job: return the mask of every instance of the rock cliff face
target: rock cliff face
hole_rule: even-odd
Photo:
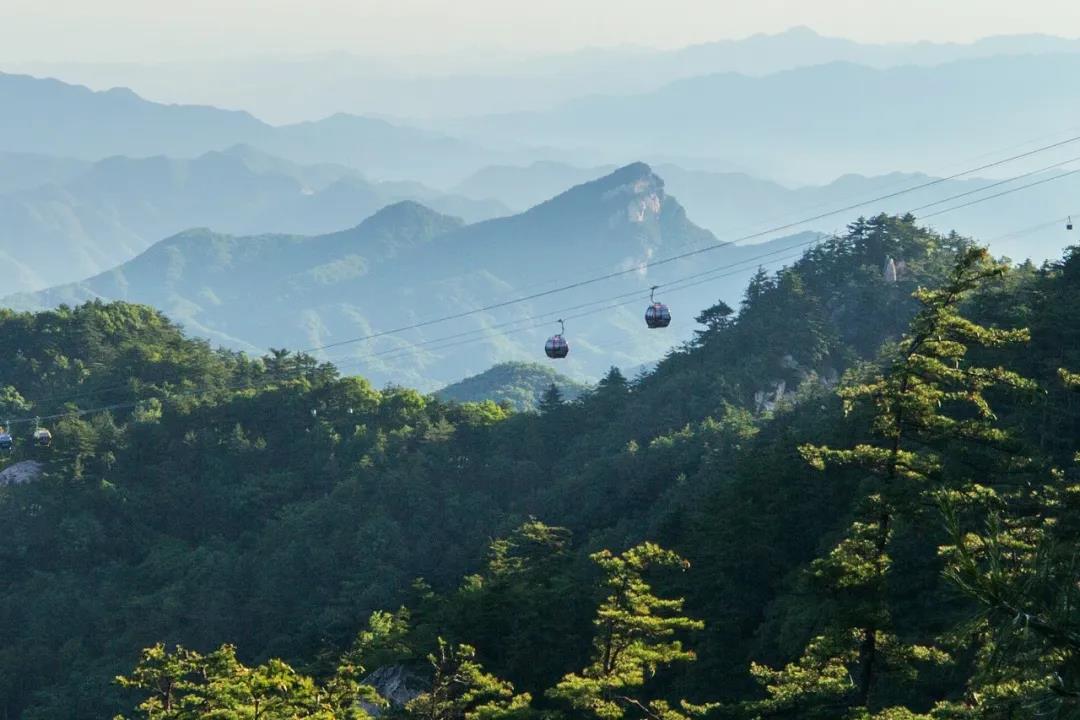
[[[10,485],[21,484],[31,482],[38,479],[42,474],[44,467],[41,463],[32,460],[15,463],[8,467],[0,471],[0,487]]]
[[[380,667],[365,678],[364,683],[374,687],[381,696],[389,702],[392,708],[399,709],[415,698],[427,689],[428,682],[413,670],[401,664]],[[364,707],[372,716],[378,716],[382,713],[382,709],[371,706]]]

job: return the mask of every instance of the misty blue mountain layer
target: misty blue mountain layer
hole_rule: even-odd
[[[211,151],[188,161],[159,156],[135,159],[117,156],[88,164],[39,156],[32,159],[0,157],[0,179],[24,170],[22,186],[0,194],[0,257],[12,271],[6,286],[7,292],[34,290],[90,277],[129,260],[160,239],[194,227],[210,227],[225,233],[249,234],[271,232],[318,234],[346,227],[385,206],[406,199],[421,201],[434,209],[473,221],[510,213],[508,209],[495,200],[478,201],[444,193],[414,182],[371,182],[351,168],[333,164],[303,165],[272,157],[249,146],[235,146],[224,151]],[[41,185],[35,180],[50,178]]]
[[[499,157],[467,142],[369,117],[337,113],[316,122],[307,121],[275,127],[244,111],[228,111],[209,106],[159,104],[147,101],[128,89],[116,88],[100,92],[55,80],[0,73],[0,106],[6,110],[0,116],[0,151],[44,154],[93,161],[115,155],[192,157],[238,144],[250,144],[268,152],[299,163],[344,163],[388,179],[455,178],[472,168],[480,157]]]
[[[692,308],[707,307],[719,297],[736,304],[747,280],[760,266],[774,267],[795,255],[818,236],[807,233],[755,246],[718,246],[714,235],[694,224],[648,166],[638,163],[571,189],[521,214],[468,225],[411,201],[388,206],[350,230],[315,236],[277,234],[243,237],[196,229],[162,240],[132,260],[88,280],[2,300],[3,305],[27,310],[98,299],[140,302],[162,309],[190,332],[238,349],[264,353],[270,347],[305,349],[379,382],[393,382],[434,389],[507,360],[543,360],[543,339],[558,330],[557,318],[565,318],[572,354],[558,369],[575,378],[596,379],[612,364],[630,367],[653,361],[672,345],[693,335]],[[651,284],[677,283],[660,291],[677,318],[666,331],[647,331],[643,319]],[[461,313],[459,318],[399,333],[390,331]],[[715,249],[646,269],[641,266],[711,247]],[[547,294],[549,290],[581,282],[585,284],[565,292]],[[501,307],[489,307],[524,296],[530,300]]]
[[[469,117],[439,124],[440,129],[490,146],[513,147],[523,145],[586,148],[594,158],[643,157],[657,163],[669,157],[680,157],[678,164],[697,170],[688,161],[720,163],[765,177],[801,183],[819,183],[847,173],[884,174],[895,171],[919,171],[966,160],[1025,142],[1075,129],[1080,97],[1062,91],[1065,80],[1080,72],[1080,53],[983,58],[927,67],[909,66],[881,69],[839,62],[753,77],[731,73],[705,75],[676,81],[652,92],[626,95],[602,94],[580,98],[546,111]]]
[[[272,122],[289,123],[328,116],[338,112],[432,119],[518,111],[540,111],[584,95],[645,93],[681,79],[719,73],[759,76],[807,66],[846,62],[879,69],[912,65],[925,66],[990,57],[1080,52],[1078,40],[1042,35],[1018,35],[984,38],[971,43],[906,43],[874,44],[821,35],[803,26],[775,34],[758,34],[735,40],[719,40],[666,51],[634,46],[594,48],[524,59],[499,58],[494,64],[486,54],[480,60],[455,57],[426,62],[368,57],[359,52],[306,56],[154,63],[27,62],[11,65],[8,71],[63,78],[95,88],[129,87],[145,97],[161,102],[214,105],[225,108],[244,108]]]

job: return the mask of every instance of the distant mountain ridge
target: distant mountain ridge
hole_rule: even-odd
[[[49,183],[63,184],[85,171],[89,163],[75,159],[20,152],[0,152],[0,193],[35,187]]]
[[[592,156],[614,155],[655,158],[664,155],[723,160],[730,166],[748,168],[756,175],[798,184],[826,182],[844,173],[885,174],[896,171],[919,171],[976,156],[1038,137],[1067,137],[1068,119],[1080,113],[1080,98],[1061,91],[1061,78],[1080,74],[1080,53],[967,59],[932,67],[909,66],[881,69],[841,62],[796,69],[756,78],[732,73],[704,75],[675,81],[651,92],[625,95],[607,94],[582,97],[547,111],[483,116],[439,124],[444,131],[466,138],[483,138],[488,145],[514,146],[526,140],[534,146],[588,148]]]
[[[154,100],[246,108],[275,122],[296,122],[342,111],[363,114],[375,109],[390,116],[439,119],[515,111],[541,111],[580,96],[595,94],[633,94],[653,91],[666,84],[689,77],[729,72],[755,76],[841,61],[872,67],[928,66],[986,57],[1080,52],[1080,40],[1036,34],[988,37],[969,43],[867,43],[823,35],[807,27],[793,27],[782,32],[709,42],[668,50],[628,46],[597,48],[527,59],[498,58],[498,69],[492,70],[490,57],[461,67],[445,61],[411,65],[346,53],[221,62],[207,60],[146,65],[135,63],[27,63],[13,67],[14,71],[61,77],[99,89],[125,85]]]
[[[185,160],[163,157],[140,158],[110,157],[68,173],[68,179],[0,194],[0,252],[27,270],[10,281],[7,292],[32,290],[82,279],[129,260],[156,241],[195,226],[208,226],[227,233],[248,234],[270,232],[317,234],[347,226],[387,205],[406,199],[419,200],[441,211],[473,221],[510,213],[497,201],[473,201],[464,197],[441,193],[418,183],[372,183],[351,168],[334,164],[303,165],[268,155],[251,146],[242,145]],[[64,162],[39,157],[42,176]],[[68,258],[66,263],[55,263],[58,255]]]
[[[580,378],[597,378],[613,363],[626,367],[654,361],[674,344],[690,337],[694,322],[681,308],[706,306],[721,296],[734,303],[759,263],[771,267],[783,262],[788,249],[804,246],[816,237],[810,233],[776,241],[767,247],[722,246],[705,255],[667,264],[654,271],[638,270],[644,262],[716,243],[713,235],[693,224],[650,167],[638,162],[571,189],[523,213],[469,225],[409,201],[385,208],[350,230],[318,236],[272,235],[237,237],[204,230],[189,231],[158,243],[131,261],[86,281],[4,299],[3,305],[26,309],[78,303],[97,298],[136,301],[161,309],[192,332],[235,348],[263,352],[269,347],[334,348],[320,355],[380,382],[406,383],[432,390],[484,370],[501,361],[541,359],[543,341],[563,315],[573,350],[559,370]],[[669,294],[676,318],[669,331],[647,331],[642,318],[650,285],[673,281],[686,274],[696,274],[718,262],[718,277]],[[426,324],[430,319],[465,314],[451,321]],[[575,283],[608,274],[608,280]],[[575,286],[549,296],[549,289]],[[521,297],[534,299],[503,305]]]
[[[824,185],[793,187],[742,173],[693,170],[667,163],[653,165],[664,180],[666,190],[677,196],[699,224],[725,241],[774,225],[786,223],[939,180],[923,173],[893,173],[877,176],[846,174]],[[1080,216],[1080,177],[1074,175],[927,220],[946,232],[953,229],[989,244],[992,251],[1019,260],[1030,258],[1037,262],[1059,255],[1062,244],[1070,240],[1063,232],[1066,215]],[[561,163],[544,162],[523,166],[496,165],[476,173],[454,188],[461,193],[496,199],[517,210],[538,201],[550,188],[578,182],[580,177],[596,176],[611,170],[604,167],[582,167]],[[827,231],[859,214],[902,213],[921,207],[928,213],[1060,175],[1071,168],[1067,166],[980,193],[976,192],[997,182],[991,178],[969,177],[939,182],[915,192],[905,193],[806,225],[808,229]],[[941,203],[944,198],[971,193],[953,202]]]
[[[449,137],[372,118],[338,113],[320,120],[273,127],[244,111],[231,111],[203,105],[171,105],[149,102],[125,87],[96,92],[57,80],[0,73],[0,105],[6,109],[0,117],[0,151],[46,154],[92,161],[115,155],[138,157],[163,155],[186,158],[240,144],[251,144],[273,155],[306,164],[333,162],[343,163],[386,178],[404,179],[457,178],[475,167],[477,158],[497,157],[482,148]]]

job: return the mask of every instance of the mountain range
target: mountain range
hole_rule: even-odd
[[[0,150],[93,160],[115,155],[190,157],[240,144],[252,145],[269,154],[303,164],[335,163],[350,166],[373,178],[420,181],[442,189],[489,165],[542,161],[571,162],[576,165],[617,166],[638,157],[658,166],[669,162],[690,170],[737,171],[790,184],[824,184],[844,174],[882,175],[897,171],[924,172],[1069,131],[1080,102],[1062,90],[1062,81],[1080,71],[1080,52],[982,57],[929,66],[872,67],[846,62],[834,62],[755,76],[724,72],[681,78],[645,91],[603,90],[539,109],[502,113],[484,113],[479,105],[464,114],[428,121],[424,128],[372,117],[338,113],[276,127],[248,113],[205,106],[155,104],[124,88],[98,92],[53,80],[0,74],[0,101],[8,110],[0,120]]]
[[[673,82],[651,92],[635,94],[600,94],[576,99],[546,111],[473,116],[437,124],[440,130],[487,146],[589,148],[580,155],[608,162],[617,157],[640,157],[658,165],[672,157],[696,159],[677,162],[688,169],[699,169],[691,162],[719,162],[759,176],[798,184],[827,182],[846,173],[883,174],[895,171],[919,171],[964,161],[1049,136],[1063,137],[1076,124],[1070,121],[1080,110],[1080,98],[1062,91],[1064,79],[1080,73],[1080,53],[997,57],[959,61],[931,67],[909,66],[881,69],[839,62],[753,77],[731,73],[705,75]]]
[[[724,241],[887,195],[893,196],[805,224],[806,229],[833,231],[859,213],[868,217],[882,212],[930,214],[1003,192],[1016,190],[1011,194],[928,218],[926,222],[946,232],[953,230],[987,243],[994,252],[1018,260],[1031,259],[1037,262],[1060,255],[1060,248],[1071,239],[1064,229],[1067,215],[1080,216],[1080,175],[1065,175],[1076,167],[1075,163],[1003,184],[991,178],[970,177],[949,179],[918,173],[891,173],[879,176],[845,175],[827,184],[792,187],[743,173],[690,170],[671,164],[655,165],[656,172],[664,178],[666,191],[679,198],[697,222]],[[612,171],[610,166],[583,167],[562,163],[538,162],[523,166],[500,165],[484,168],[454,187],[454,192],[477,198],[491,198],[516,210],[527,208],[563,188]],[[1025,191],[1016,189],[1030,183],[1042,183]],[[920,190],[895,194],[902,190],[923,186]],[[1051,156],[1047,164],[1053,164],[1058,156]],[[1072,153],[1080,153],[1079,141]]]
[[[354,168],[330,163],[307,165],[276,158],[251,146],[241,145],[190,159],[113,157],[92,163],[48,156],[0,154],[0,228],[0,260],[10,269],[3,294],[32,291],[87,278],[126,262],[156,241],[194,227],[208,227],[223,233],[242,235],[268,233],[321,234],[349,226],[385,206],[403,200],[415,200],[436,211],[471,222],[523,212],[570,187],[610,174],[615,166],[581,166],[545,161],[524,165],[492,165],[479,170],[445,193],[413,181],[370,181]],[[847,175],[825,185],[792,187],[743,173],[688,170],[672,163],[655,166],[669,193],[676,195],[700,225],[725,240],[938,180],[922,174]],[[939,226],[989,241],[995,252],[1038,261],[1057,255],[1063,240],[1061,225],[1066,214],[1080,215],[1080,177],[1072,176],[941,216]],[[969,200],[1019,186],[1020,182],[978,193],[996,181],[985,178],[944,180],[922,190],[856,208],[855,213],[903,212],[935,203],[926,212],[950,207],[940,199],[960,195]],[[852,213],[822,218],[799,229],[831,231]],[[1013,237],[1012,231],[1035,228]]]
[[[244,111],[230,111],[208,106],[151,103],[124,87],[97,92],[56,80],[0,73],[0,105],[6,109],[0,117],[0,152],[34,153],[92,161],[116,155],[139,157],[163,155],[186,158],[240,144],[250,144],[279,157],[306,164],[333,162],[349,165],[385,179],[456,179],[475,167],[478,159],[499,157],[481,148],[449,137],[372,118],[338,113],[315,122],[308,121],[273,127]]]
[[[12,71],[59,77],[100,89],[126,86],[154,100],[246,109],[273,122],[290,123],[345,111],[356,114],[378,112],[397,117],[442,118],[523,110],[539,111],[581,96],[593,94],[629,94],[649,92],[680,79],[718,73],[758,76],[831,62],[847,62],[874,68],[934,65],[988,57],[1080,52],[1080,40],[1042,35],[1017,35],[984,38],[971,43],[864,43],[820,34],[803,26],[784,31],[667,50],[630,46],[592,48],[569,53],[528,58],[478,56],[474,59],[451,58],[389,59],[338,52],[298,57],[276,56],[218,61],[208,59],[166,63],[23,63],[8,66]]]
[[[406,383],[430,390],[484,370],[499,361],[542,358],[543,339],[559,329],[556,320],[564,316],[573,352],[561,367],[573,378],[596,379],[613,363],[627,368],[658,359],[672,344],[690,337],[694,322],[678,307],[706,307],[720,297],[735,304],[746,281],[760,265],[773,267],[817,237],[810,232],[755,246],[724,246],[645,270],[642,265],[716,245],[715,236],[688,220],[682,206],[664,191],[663,179],[639,162],[569,190],[523,213],[469,225],[410,201],[387,206],[352,229],[313,237],[281,234],[241,237],[194,229],[163,240],[130,261],[90,279],[37,293],[10,296],[0,304],[25,310],[100,298],[136,301],[160,308],[195,334],[237,349],[262,352],[271,347],[306,349],[380,382]],[[676,320],[667,331],[647,331],[641,318],[652,284],[669,284],[689,275],[692,281],[660,292],[672,305]]]
[[[13,270],[6,285],[8,292],[34,290],[90,277],[129,260],[160,239],[193,227],[212,227],[223,232],[246,234],[270,232],[317,234],[347,226],[389,204],[407,199],[422,201],[434,209],[473,221],[510,213],[498,201],[477,201],[436,191],[415,182],[369,182],[357,171],[337,164],[303,165],[272,157],[249,146],[235,146],[224,151],[211,151],[191,160],[156,157],[134,159],[116,156],[90,164],[32,156],[0,156],[0,178],[10,177],[12,186],[21,169],[24,186],[0,195],[0,257]],[[42,185],[32,183],[48,178]]]

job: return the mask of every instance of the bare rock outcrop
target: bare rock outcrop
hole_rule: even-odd
[[[365,678],[363,682],[375,688],[379,695],[389,702],[393,708],[401,708],[429,688],[427,680],[403,664],[395,664],[378,668]],[[374,716],[381,715],[381,709],[373,706],[365,706],[365,710]]]
[[[28,483],[37,480],[42,474],[44,470],[44,466],[39,462],[30,460],[15,463],[7,467],[0,471],[0,487],[4,486]]]

